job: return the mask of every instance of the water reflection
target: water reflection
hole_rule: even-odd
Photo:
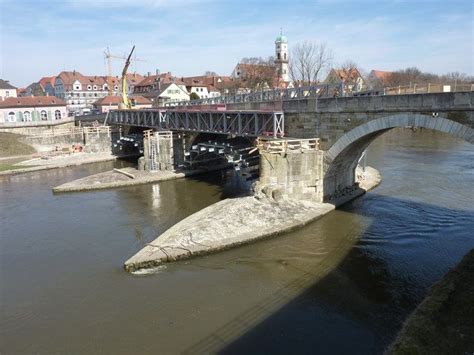
[[[50,187],[90,174],[110,169],[114,164],[92,165],[0,178],[1,267],[0,272],[2,311],[0,330],[2,349],[5,353],[138,353],[222,352],[281,353],[307,352],[379,354],[396,333],[405,317],[422,298],[428,287],[473,246],[473,172],[474,150],[471,145],[437,134],[396,130],[379,138],[369,149],[369,163],[381,170],[384,180],[376,190],[298,231],[228,251],[172,264],[147,277],[139,277],[123,272],[122,263],[146,243],[183,218],[235,192],[232,179],[219,174],[120,189],[81,193],[53,195]]]

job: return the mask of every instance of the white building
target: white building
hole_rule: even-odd
[[[275,43],[275,64],[277,71],[278,76],[280,81],[286,82],[290,81],[289,75],[289,71],[288,44],[287,38],[281,32],[280,35],[276,38]]]
[[[196,93],[199,97],[200,98],[204,99],[205,98],[212,98],[216,97],[221,96],[221,94],[216,88],[212,86],[208,86],[204,85],[202,83],[200,84],[196,84],[186,85],[186,88],[189,94]]]
[[[66,102],[54,96],[40,96],[38,97],[10,97],[0,102],[0,123],[7,125],[15,123],[16,125],[20,125],[24,124],[31,125],[51,122],[57,122],[63,120],[68,120],[66,105]]]
[[[10,97],[17,97],[17,88],[13,86],[7,81],[0,79],[0,101]]]
[[[109,95],[109,85],[111,85],[111,89],[112,95],[118,95],[120,88],[119,79],[115,77],[97,76],[85,76],[76,71],[69,72],[63,71],[55,78],[55,96],[66,101],[68,109],[71,114],[82,114],[90,111],[93,107],[93,105],[98,99]]]
[[[157,92],[156,97],[152,99],[155,104],[155,106],[171,102],[187,101],[190,99],[190,95],[185,89],[182,85],[178,85],[175,83],[170,83],[162,85],[159,92]]]

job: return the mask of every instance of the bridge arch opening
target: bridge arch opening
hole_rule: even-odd
[[[474,129],[467,125],[449,119],[431,115],[415,114],[397,114],[376,119],[361,125],[348,132],[338,139],[325,154],[324,161],[324,200],[330,200],[334,197],[340,194],[349,187],[353,187],[356,182],[356,169],[361,156],[368,147],[377,137],[394,128],[401,128],[412,127],[429,129],[446,133],[456,138],[464,140],[474,145]]]

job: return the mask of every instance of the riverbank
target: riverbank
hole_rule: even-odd
[[[24,160],[17,162],[10,166],[8,170],[0,171],[0,175],[13,175],[37,171],[75,166],[85,164],[109,161],[117,159],[117,157],[109,153],[85,153],[81,152],[79,153],[72,153],[53,156],[49,156],[45,159],[41,157],[37,157],[32,159]]]
[[[264,197],[249,196],[233,199],[227,199],[214,204],[184,219],[166,231],[125,262],[124,268],[130,272],[135,272],[140,269],[155,267],[163,263],[191,257],[192,256],[210,253],[249,243],[258,239],[269,237],[298,228],[318,219],[335,209],[340,201],[329,203],[319,203],[310,201],[284,200],[278,201]],[[355,198],[378,185],[381,180],[379,172],[372,168],[367,168],[363,175],[365,183],[347,195],[343,203]]]
[[[387,352],[394,355],[409,354],[470,354],[474,352],[474,248],[462,260],[459,264],[446,274],[443,279],[433,286],[425,299],[408,318],[398,336]]]

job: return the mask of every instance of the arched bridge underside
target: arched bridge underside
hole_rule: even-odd
[[[330,198],[347,187],[354,185],[356,176],[355,170],[359,159],[366,148],[378,137],[389,130],[394,128],[413,127],[425,128],[447,133],[457,138],[465,140],[474,145],[474,122],[470,121],[461,123],[449,119],[420,114],[407,114],[397,114],[376,119],[363,124],[351,130],[338,139],[325,154],[324,161],[324,197],[326,200]]]

